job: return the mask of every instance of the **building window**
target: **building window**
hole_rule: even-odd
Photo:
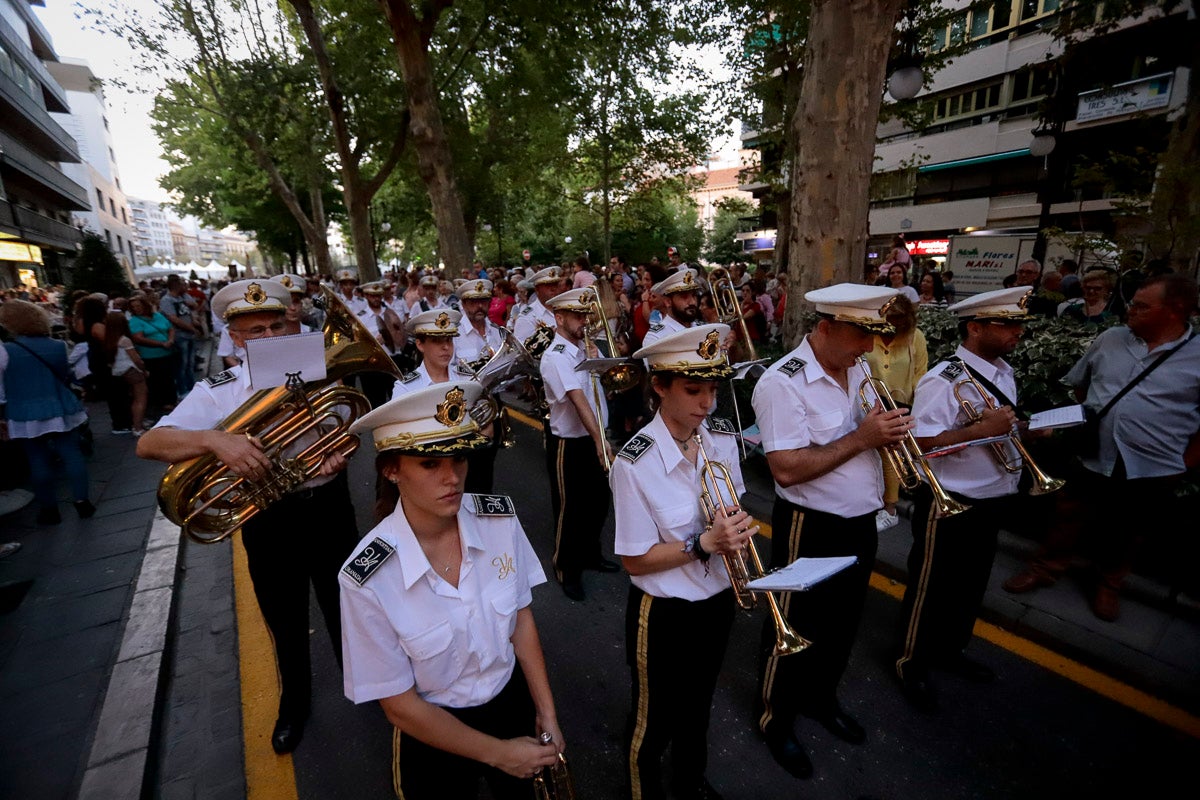
[[[127,225],[128,221],[126,210],[123,206],[121,212],[122,222]]]
[[[951,119],[972,114],[977,114],[999,108],[1001,104],[1001,93],[1002,82],[998,81],[991,84],[978,87],[939,98],[933,101],[933,123],[939,123]]]
[[[102,191],[98,188],[95,190],[98,203],[98,210],[103,212],[104,206],[104,197]]]

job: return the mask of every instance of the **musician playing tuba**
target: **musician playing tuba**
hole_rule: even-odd
[[[339,572],[343,617],[344,691],[353,703],[379,702],[393,726],[393,774],[396,796],[416,800],[478,797],[481,778],[497,800],[527,800],[533,796],[533,779],[538,770],[556,763],[564,745],[533,613],[531,589],[546,578],[508,496],[464,493],[468,453],[488,445],[468,409],[479,401],[483,389],[472,380],[436,384],[392,400],[358,420],[352,430],[371,432],[384,491],[377,508],[379,523],[361,542]],[[538,742],[540,734],[549,734],[550,745]]]
[[[706,777],[708,723],[714,691],[737,606],[721,554],[738,554],[757,529],[749,515],[739,508],[740,497],[713,498],[721,510],[708,525],[701,503],[703,450],[711,461],[725,463],[738,496],[745,491],[734,427],[729,421],[710,417],[720,385],[733,371],[720,344],[730,329],[724,324],[707,324],[673,333],[636,352],[633,357],[646,359],[656,416],[619,450],[610,475],[616,516],[615,549],[632,578],[626,614],[626,651],[631,670],[633,707],[626,740],[630,794],[634,799],[663,797],[662,759],[668,744],[672,749],[674,798],[719,798]]]
[[[352,550],[358,535],[345,472],[346,459],[334,452],[322,462],[319,475],[250,518],[241,529],[255,595],[273,640],[281,684],[278,715],[270,743],[279,754],[292,752],[300,742],[310,708],[311,676],[309,645],[309,583],[313,586],[340,666],[341,660],[341,634],[336,571]],[[254,394],[246,367],[239,365],[199,382],[180,404],[138,440],[138,456],[172,464],[211,454],[236,475],[262,481],[273,468],[259,440],[248,434],[213,429]],[[289,330],[285,314],[291,300],[288,288],[273,279],[255,279],[233,282],[216,293],[212,300],[213,312],[224,319],[235,346],[244,349],[248,340],[280,336]]]
[[[934,669],[949,671],[981,684],[993,680],[992,669],[964,655],[986,587],[997,545],[998,530],[1011,515],[1023,465],[1021,456],[1008,438],[985,446],[969,447],[929,462],[943,487],[971,507],[965,512],[937,520],[929,487],[924,483],[915,495],[912,520],[913,542],[908,561],[910,576],[903,600],[895,671],[904,695],[914,706],[927,711],[938,705],[929,673]],[[1027,286],[981,293],[949,307],[958,318],[961,341],[953,357],[934,366],[917,384],[913,414],[916,424],[914,434],[922,451],[1011,433],[1019,421],[1014,409],[1018,395],[1013,369],[1004,359],[1018,346],[1028,315],[1024,306],[1031,292]]]
[[[795,777],[808,778],[813,769],[794,732],[795,716],[802,714],[822,724],[832,734],[854,745],[865,740],[864,729],[840,707],[836,691],[848,662],[863,608],[877,543],[876,514],[883,505],[880,448],[903,443],[911,425],[904,409],[884,410],[879,402],[863,410],[856,392],[864,376],[855,361],[873,347],[873,334],[892,330],[881,311],[896,290],[853,284],[841,284],[808,292],[804,298],[815,306],[819,321],[797,347],[771,366],[761,377],[751,398],[776,489],[770,567],[783,567],[799,557],[855,556],[857,563],[810,591],[787,594],[783,604],[787,622],[800,636],[817,644],[801,653],[788,656],[774,655],[775,628],[765,625],[761,650],[763,657],[757,720],[774,760]]]

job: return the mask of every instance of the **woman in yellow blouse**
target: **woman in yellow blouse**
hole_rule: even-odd
[[[928,370],[928,355],[925,337],[916,324],[917,308],[905,295],[899,295],[893,301],[887,314],[887,320],[896,329],[894,334],[875,334],[873,350],[865,355],[873,374],[884,382],[897,403],[911,407],[917,382]],[[898,523],[896,507],[899,496],[899,480],[885,458],[883,465],[884,483],[884,507],[877,515],[877,529],[882,532]]]

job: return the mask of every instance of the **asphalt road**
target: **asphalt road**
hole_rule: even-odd
[[[886,655],[900,605],[886,593],[871,590],[856,650],[841,691],[842,704],[869,732],[865,745],[847,745],[803,719],[797,733],[814,760],[816,775],[809,781],[795,781],[774,763],[754,731],[751,718],[761,614],[739,614],[715,699],[711,728],[709,779],[727,798],[876,798],[890,800],[991,798],[1170,797],[1194,782],[1193,766],[1200,757],[1200,743],[1005,650],[977,639],[971,651],[999,673],[997,684],[979,687],[950,676],[938,676],[942,712],[930,717],[911,710],[894,687]],[[620,798],[624,766],[622,739],[630,695],[623,637],[623,617],[628,580],[623,574],[585,573],[586,602],[573,604],[552,582],[534,589],[534,606],[580,799]],[[376,704],[355,707],[343,698],[339,676],[322,629],[314,631],[314,713],[294,760],[298,794],[307,800],[390,798],[390,728]],[[553,539],[548,492],[539,432],[517,424],[517,446],[499,453],[496,490],[510,494],[549,576]],[[352,461],[351,480],[362,532],[370,530],[374,481],[371,458]]]

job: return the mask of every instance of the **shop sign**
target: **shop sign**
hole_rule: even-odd
[[[948,253],[949,247],[949,239],[932,239],[928,240],[917,240],[906,244],[910,254],[927,256],[940,255],[944,256]]]
[[[18,242],[0,241],[0,261],[43,263],[40,248],[36,246]]]
[[[1082,93],[1078,95],[1076,122],[1087,122],[1167,107],[1169,102],[1173,80],[1172,72],[1114,85],[1110,88]]]

